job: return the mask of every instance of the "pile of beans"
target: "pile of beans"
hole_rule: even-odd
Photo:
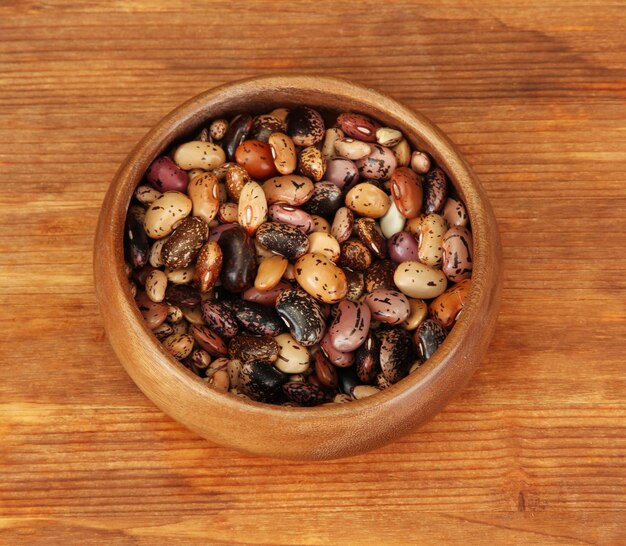
[[[125,232],[125,254],[130,287],[148,327],[174,357],[216,389],[267,403],[303,406],[349,401],[371,395],[413,373],[440,346],[464,307],[472,271],[472,240],[466,210],[444,173],[425,152],[413,150],[401,132],[359,113],[324,114],[305,105],[255,116],[243,113],[230,120],[214,119],[192,139],[178,144],[151,164],[129,207]]]

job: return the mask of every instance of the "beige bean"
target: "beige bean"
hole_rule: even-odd
[[[260,262],[267,258],[271,258],[271,257],[275,256],[275,254],[261,245],[258,241],[254,241],[257,259]]]
[[[288,333],[283,333],[274,338],[279,348],[278,359],[274,362],[274,366],[283,373],[292,374],[299,374],[304,372],[308,369],[310,361],[310,355],[308,349],[299,343]]]
[[[421,230],[421,226],[424,219],[427,215],[425,214],[421,214],[414,218],[409,220],[405,225],[404,230],[409,232],[418,237],[419,237]]]
[[[428,314],[428,307],[424,301],[420,299],[409,298],[410,309],[410,313],[406,320],[401,325],[402,328],[406,330],[414,330],[425,320]]]
[[[337,156],[354,161],[367,157],[371,152],[371,148],[369,144],[361,141],[349,138],[342,138],[335,141],[335,151]]]
[[[268,143],[271,149],[272,155],[276,169],[281,175],[287,175],[292,173],[295,171],[297,164],[297,155],[295,146],[291,138],[284,133],[276,132],[269,135]]]
[[[198,369],[206,369],[210,364],[212,359],[210,354],[206,351],[202,349],[197,349],[191,352],[191,358]]]
[[[138,292],[138,288],[136,283],[134,281],[130,280],[129,282],[130,292],[132,297],[135,298]]]
[[[313,195],[314,189],[313,182],[307,177],[292,174],[271,178],[265,182],[262,187],[265,194],[268,206],[275,203],[282,203],[294,206],[299,206],[307,201]]]
[[[348,288],[347,279],[343,270],[338,267],[328,259],[325,255],[316,253],[307,253],[300,257],[296,262],[294,266],[295,276],[296,280],[301,287],[314,298],[325,303],[333,304],[338,302],[346,296]]]
[[[205,324],[200,307],[197,306],[193,307],[180,306],[181,310],[185,319],[191,324],[199,325],[203,325]]]
[[[344,138],[345,134],[341,129],[337,128],[330,128],[326,130],[321,152],[324,159],[328,161],[336,155],[335,146],[336,141],[340,139]]]
[[[218,141],[224,138],[229,126],[229,122],[225,119],[217,119],[212,121],[209,127],[209,133],[211,138]]]
[[[171,324],[176,324],[183,321],[184,317],[181,309],[177,306],[169,305],[167,309],[167,321]]]
[[[220,205],[217,216],[221,223],[232,223],[237,222],[238,218],[238,204],[231,202],[225,202]]]
[[[288,280],[288,281],[295,280],[295,277],[294,264],[290,263],[288,263],[287,267],[283,275],[283,279]]]
[[[162,248],[168,239],[169,238],[165,237],[154,242],[151,247],[149,253],[149,261],[150,265],[156,268],[160,267],[164,265],[162,254]]]
[[[426,174],[430,170],[431,166],[431,161],[429,155],[423,152],[416,150],[411,154],[411,159],[410,166],[416,173],[421,174]]]
[[[210,142],[194,141],[189,141],[178,146],[173,155],[174,162],[182,169],[187,170],[199,168],[210,171],[220,166],[227,160],[223,149],[219,146]]]
[[[324,218],[320,216],[311,214],[311,217],[313,221],[313,228],[312,232],[320,232],[329,233],[331,229],[330,223]]]
[[[163,193],[160,197],[155,200],[146,212],[144,220],[144,228],[148,236],[154,239],[161,239],[171,234],[177,224],[190,214],[192,207],[192,201],[184,193],[172,191]]]
[[[447,230],[447,223],[444,218],[437,214],[432,213],[426,216],[421,223],[418,241],[418,257],[421,262],[429,266],[438,267],[442,265],[443,251],[443,238]]]
[[[390,206],[385,215],[381,217],[379,223],[382,233],[387,240],[397,233],[403,230],[405,226],[406,219],[400,212],[393,201],[391,200]]]
[[[286,120],[289,113],[289,109],[281,107],[275,109],[271,111],[270,115],[274,116],[280,120],[284,123],[286,123]]]
[[[411,374],[415,372],[422,364],[422,362],[418,360],[411,365],[411,366],[409,370],[409,374]]]
[[[373,218],[379,218],[385,215],[389,209],[391,202],[389,197],[385,192],[374,185],[369,183],[360,183],[352,188],[347,194],[345,200],[346,206],[358,214],[362,216]]]
[[[167,277],[164,272],[158,269],[155,269],[149,273],[145,280],[145,292],[152,302],[162,302],[164,299],[168,281]]]
[[[261,291],[269,290],[275,287],[280,281],[288,265],[288,260],[281,256],[277,255],[273,255],[262,260],[258,268],[254,284],[255,288]]]
[[[374,386],[368,385],[358,385],[352,389],[352,394],[353,398],[357,400],[371,396],[380,392],[380,389]]]
[[[331,234],[323,232],[313,232],[308,235],[309,241],[309,252],[321,254],[325,256],[333,262],[337,262],[341,253],[340,243]]]
[[[229,359],[227,366],[227,371],[229,376],[230,384],[231,388],[237,388],[239,385],[239,379],[242,366],[241,360],[235,359]]]
[[[401,132],[395,129],[387,127],[380,127],[376,132],[376,139],[379,144],[387,147],[391,147],[395,146],[400,143],[403,138],[403,136]]]
[[[176,269],[171,269],[167,268],[163,270],[168,279],[168,281],[174,284],[186,284],[190,283],[193,279],[194,275],[194,266],[190,266],[186,268]]]
[[[347,403],[352,401],[353,400],[351,396],[346,394],[337,394],[333,399],[333,403]],[[323,404],[326,405],[331,405],[329,404]]]
[[[154,201],[162,195],[162,193],[154,188],[150,186],[146,185],[139,185],[135,191],[134,195],[137,200],[143,204],[147,205],[151,205]]]
[[[240,225],[251,235],[255,232],[260,225],[267,221],[268,213],[268,204],[263,189],[258,183],[251,181],[244,186],[241,192],[238,207],[238,220]]]
[[[411,149],[409,144],[407,140],[403,138],[399,143],[395,145],[392,149],[397,161],[398,167],[406,167],[410,164],[411,158]]]
[[[189,330],[189,324],[183,317],[183,319],[177,322],[172,324],[172,328],[173,330],[172,335],[184,335],[188,334]],[[182,315],[182,311],[180,311],[181,313]]]
[[[213,386],[219,391],[224,392],[228,392],[229,388],[230,380],[228,372],[225,370],[218,370],[213,374],[209,380],[209,384]]]
[[[193,337],[187,334],[173,334],[163,340],[163,345],[173,356],[179,360],[186,358],[193,350],[194,342]]]
[[[399,290],[411,298],[424,299],[431,299],[436,297],[443,293],[447,286],[447,280],[442,271],[433,267],[412,260],[403,262],[398,265],[394,274],[394,282]]]
[[[214,219],[218,211],[220,204],[220,190],[218,181],[214,174],[210,173],[204,173],[195,177],[188,185],[187,192],[193,205],[193,215],[201,218],[208,223]]]

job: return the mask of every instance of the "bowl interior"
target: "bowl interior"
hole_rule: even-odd
[[[361,422],[368,412],[389,412],[392,408],[415,403],[415,396],[421,396],[420,422],[430,417],[466,382],[487,344],[485,340],[476,340],[475,336],[490,338],[494,325],[500,282],[499,238],[494,218],[483,189],[458,151],[441,131],[420,114],[412,111],[386,96],[346,81],[331,78],[286,76],[245,80],[213,89],[193,98],[163,118],[132,151],[120,168],[107,194],[101,214],[94,253],[94,268],[99,302],[111,343],[130,375],[145,393],[164,411],[198,432],[229,445],[256,453],[275,454],[250,443],[229,441],[228,436],[212,434],[205,429],[215,424],[210,420],[185,416],[185,408],[171,399],[186,400],[193,405],[213,410],[218,406],[226,419],[255,418],[263,416],[277,426],[321,427],[333,432],[332,420]],[[150,163],[177,141],[191,136],[208,120],[220,117],[228,118],[243,112],[266,113],[277,107],[289,107],[305,105],[333,112],[352,111],[367,114],[383,124],[400,129],[413,147],[427,152],[447,174],[458,195],[465,203],[472,228],[474,244],[474,267],[471,287],[462,316],[434,355],[414,373],[376,395],[349,403],[307,408],[272,406],[217,392],[171,357],[145,325],[132,297],[124,269],[123,242],[124,219],[134,190]],[[380,430],[367,447],[374,447],[412,428],[415,423],[396,423],[396,430]],[[327,458],[330,446],[321,446],[315,456],[309,448],[308,457]],[[351,454],[355,449],[341,450],[335,438],[333,456]],[[442,382],[447,385],[447,393],[437,388]],[[301,450],[295,449],[289,456],[301,456]]]

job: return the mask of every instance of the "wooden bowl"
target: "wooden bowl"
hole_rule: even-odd
[[[429,420],[465,385],[483,356],[494,331],[502,279],[500,242],[496,221],[482,186],[452,142],[424,116],[373,90],[339,79],[314,76],[278,76],[243,80],[212,89],[189,100],[162,119],[135,147],[120,167],[104,199],[94,246],[94,269],[97,297],[107,334],[116,354],[136,384],[164,412],[198,434],[221,445],[264,456],[297,459],[329,459],[359,454],[386,444]],[[132,297],[124,269],[123,232],[126,212],[134,190],[149,165],[176,139],[193,133],[207,120],[247,111],[263,113],[280,106],[290,107],[298,104],[364,113],[401,130],[415,148],[428,152],[447,173],[467,207],[474,239],[474,265],[471,288],[462,315],[444,342],[432,357],[414,373],[379,394],[349,403],[307,408],[271,406],[217,392],[171,357],[145,325]]]

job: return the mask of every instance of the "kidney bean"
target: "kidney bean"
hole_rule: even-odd
[[[366,339],[369,329],[371,317],[371,313],[369,307],[364,303],[357,303],[346,300],[342,300],[338,305],[337,309],[338,311],[329,329],[330,341],[334,348],[340,351],[347,352],[351,352],[357,349]]]

